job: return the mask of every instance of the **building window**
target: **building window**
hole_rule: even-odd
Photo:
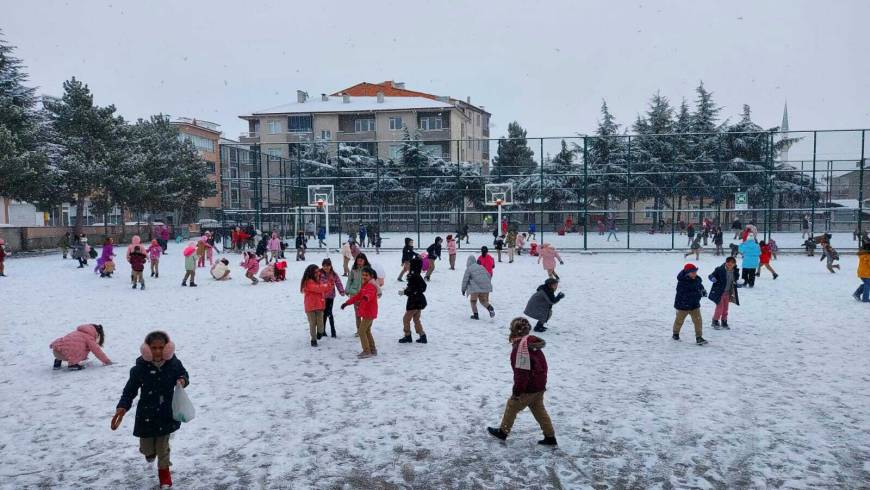
[[[288,132],[311,132],[312,128],[312,117],[309,115],[305,115],[301,116],[288,116]]]
[[[375,120],[372,118],[367,118],[363,119],[356,119],[354,122],[354,131],[357,132],[375,131]]]
[[[331,139],[331,131],[329,130],[321,130],[320,135],[320,139],[324,141],[330,141]]]
[[[279,158],[282,156],[282,152],[280,148],[270,148],[268,149],[267,150],[267,155],[270,157],[275,158]]]
[[[403,145],[390,145],[389,150],[389,158],[396,161],[401,160],[402,156],[401,152],[402,146]]]
[[[481,118],[480,114],[476,114],[475,121],[476,125],[479,127],[481,124]]]
[[[269,121],[268,124],[268,130],[269,134],[277,134],[281,133],[281,130],[280,121]]]
[[[390,117],[389,120],[390,130],[400,130],[404,128],[404,125],[401,117]]]
[[[443,158],[444,156],[443,146],[439,144],[429,145],[431,144],[423,144],[423,152],[433,157],[438,158]]]
[[[440,117],[422,117],[420,120],[420,130],[426,131],[431,130],[439,130],[443,129],[443,119]]]
[[[213,140],[195,135],[180,133],[178,137],[179,141],[189,140],[199,151],[214,152],[215,150],[215,145]]]
[[[208,173],[213,174],[217,173],[216,172],[216,167],[214,162],[208,161],[207,160],[206,164],[208,171]]]

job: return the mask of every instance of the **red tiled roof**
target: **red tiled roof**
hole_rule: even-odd
[[[393,87],[393,81],[385,81],[379,84],[364,82],[354,85],[331,95],[338,96],[345,94],[352,96],[376,96],[378,92],[383,92],[384,96],[391,97],[422,97],[434,100],[438,100],[438,96],[431,94],[410,90]]]

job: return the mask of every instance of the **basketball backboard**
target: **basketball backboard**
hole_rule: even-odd
[[[499,183],[497,184],[485,184],[485,204],[495,206],[499,204],[503,206],[512,204],[513,198],[513,183]]]
[[[317,206],[322,203],[328,206],[335,206],[334,191],[334,185],[310,185],[307,187],[308,191],[308,204],[311,206]]]

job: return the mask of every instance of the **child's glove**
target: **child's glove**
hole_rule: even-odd
[[[126,412],[126,410],[122,408],[117,408],[116,412],[111,421],[110,427],[113,431],[117,429],[120,425]]]
[[[706,289],[702,289],[702,296],[706,298],[708,293],[707,293]]]
[[[560,265],[564,265],[564,262],[560,259],[559,261]]]
[[[563,292],[559,292],[561,293],[558,293],[557,298],[561,299],[565,297],[565,294]]]
[[[340,309],[343,310],[348,306],[346,302],[341,304]]]
[[[403,288],[402,290],[398,290],[399,297],[400,296],[401,296],[405,295],[405,291]]]

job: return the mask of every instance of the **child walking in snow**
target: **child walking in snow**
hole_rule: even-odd
[[[516,238],[516,252],[518,256],[523,254],[524,246],[526,237],[526,233],[524,232],[525,233],[518,234]]]
[[[509,231],[506,237],[506,243],[508,250],[508,262],[513,263],[516,251],[517,239],[517,232],[512,230],[513,231]]]
[[[722,329],[730,329],[727,321],[730,303],[732,302],[739,306],[739,298],[737,290],[739,288],[738,281],[739,276],[736,258],[732,257],[728,257],[725,262],[714,270],[708,277],[712,284],[708,299],[716,304],[712,322],[712,327],[717,330]]]
[[[700,308],[700,298],[707,295],[701,279],[697,275],[698,268],[693,264],[687,263],[677,277],[677,284],[674,305],[676,312],[676,317],[674,321],[672,338],[676,341],[680,341],[680,331],[687,315],[691,317],[694,327],[697,346],[708,344],[702,335],[702,320]]]
[[[547,272],[549,277],[558,280],[560,279],[558,275],[555,271],[556,265],[556,259],[562,266],[564,263],[556,249],[550,243],[544,243],[541,248],[540,255],[538,259],[538,263],[542,263],[544,268]]]
[[[555,294],[559,284],[558,279],[548,278],[543,284],[539,286],[534,294],[530,297],[524,310],[524,314],[538,321],[533,330],[539,332],[543,332],[547,330],[546,323],[551,318],[553,306],[564,298],[564,293]]]
[[[150,262],[150,267],[151,277],[155,278],[159,277],[159,265],[160,257],[162,253],[162,248],[157,240],[153,239],[147,250],[146,250],[148,258]]]
[[[398,281],[404,281],[403,277],[408,271],[410,267],[410,260],[418,255],[414,250],[414,240],[406,236],[405,240],[405,244],[402,251],[401,264],[402,262],[402,269],[398,277]]]
[[[505,239],[505,235],[498,235],[494,240],[494,247],[496,251],[497,255],[498,262],[501,263],[502,261],[502,251],[504,247]]]
[[[415,330],[419,337],[417,343],[427,343],[427,337],[421,322],[421,315],[422,311],[427,305],[425,294],[427,286],[422,276],[422,260],[419,256],[411,259],[407,281],[407,287],[399,291],[400,295],[407,296],[406,311],[403,317],[403,327],[404,336],[399,339],[399,343],[411,343],[412,339],[410,325],[413,319]]]
[[[435,270],[435,261],[441,259],[442,245],[442,238],[438,235],[435,239],[433,244],[428,247],[426,252],[429,259],[426,269],[425,280],[429,281]]]
[[[753,288],[755,281],[756,271],[759,265],[761,252],[759,245],[754,239],[748,239],[739,246],[739,252],[743,255],[742,268],[742,276],[745,283],[749,288]]]
[[[196,248],[195,244],[191,243],[183,250],[183,255],[185,258],[185,275],[183,279],[182,286],[188,286],[187,281],[189,277],[191,287],[196,287],[195,281],[196,265],[196,258],[195,254]]]
[[[334,284],[332,278],[328,276],[326,284],[321,282],[321,271],[315,264],[311,264],[305,270],[301,279],[300,290],[304,298],[304,309],[308,320],[310,336],[310,343],[312,347],[316,347],[318,340],[325,336],[324,318],[325,300],[325,296],[328,291],[334,288]]]
[[[488,252],[488,248],[484,245],[481,249],[481,253],[476,262],[483,267],[489,275],[491,278],[494,271],[495,266],[495,262],[491,255]]]
[[[369,262],[365,253],[359,253],[355,259],[354,264],[348,276],[345,287],[346,296],[350,297],[356,295],[361,289],[364,284],[362,273],[365,268],[373,268]],[[359,330],[361,319],[358,313],[358,307],[355,306],[355,319],[357,331]]]
[[[827,270],[832,273],[835,273],[834,269],[840,269],[840,264],[834,264],[834,262],[839,260],[839,255],[837,251],[828,243],[824,243],[822,255],[821,260],[827,260],[826,265]]]
[[[457,250],[457,243],[453,236],[454,235],[447,235],[446,240],[447,247],[449,260],[450,270],[455,270],[455,265]]]
[[[504,441],[509,435],[518,413],[528,407],[543,431],[544,439],[537,442],[542,445],[556,446],[557,442],[553,425],[544,405],[544,394],[546,390],[547,374],[547,362],[542,350],[546,345],[544,340],[530,334],[530,323],[524,318],[515,318],[510,325],[509,341],[512,345],[510,360],[514,378],[511,398],[507,402],[500,426],[486,428],[491,435]]]
[[[180,428],[181,423],[173,418],[172,403],[176,386],[183,388],[189,386],[189,375],[181,362],[175,355],[175,345],[164,331],[155,331],[148,334],[140,348],[141,356],[136,359],[111,422],[111,430],[116,430],[121,424],[125,415],[129,411],[136,396],[141,395],[137,407],[133,435],[139,438],[139,451],[150,465],[156,458],[160,488],[172,488],[170,468],[170,435]]]
[[[853,294],[854,299],[867,303],[870,303],[870,242],[862,242],[861,248],[858,252],[858,259],[857,276],[863,282]]]
[[[328,257],[322,260],[320,280],[321,284],[329,284],[330,282],[334,285],[329,288],[324,296],[325,302],[323,317],[324,315],[324,328],[327,321],[330,323],[330,331],[331,337],[336,338],[335,322],[333,312],[334,301],[336,296],[336,288],[341,296],[345,296],[345,289],[338,274],[334,271],[331,260]]]
[[[56,339],[50,344],[54,357],[53,370],[59,370],[63,362],[67,362],[69,370],[83,370],[81,363],[87,359],[89,353],[93,353],[105,366],[112,363],[102,350],[105,339],[105,334],[102,325],[96,324],[85,324],[77,327],[75,331]]]
[[[269,240],[268,241],[268,248],[270,255],[270,261],[276,261],[280,258],[281,252],[281,242],[278,236],[277,232],[273,231]]]
[[[475,260],[474,256],[470,255],[467,260],[467,266],[463,277],[461,291],[464,297],[468,293],[471,306],[472,314],[471,319],[475,320],[479,319],[477,307],[478,300],[488,311],[491,318],[495,316],[495,312],[493,307],[489,301],[489,296],[493,289],[492,284],[491,277],[487,270]]]
[[[244,256],[244,260],[240,264],[246,271],[245,275],[248,279],[252,281],[252,285],[256,285],[259,281],[256,276],[256,275],[259,270],[259,261],[256,255],[252,251],[247,251]]]
[[[378,289],[375,283],[377,275],[373,269],[366,267],[361,272],[363,284],[358,293],[351,297],[341,305],[341,310],[345,309],[349,305],[359,305],[357,308],[357,314],[360,319],[359,328],[359,335],[362,351],[357,358],[368,358],[377,355],[377,349],[371,331],[373,321],[377,318],[378,308]]]
[[[347,277],[350,271],[349,266],[353,258],[350,245],[351,241],[349,240],[343,244],[341,248],[341,253],[343,260],[343,276]]]
[[[129,259],[132,271],[131,278],[132,284],[132,288],[136,290],[137,282],[141,285],[141,290],[145,290],[144,273],[144,268],[147,258],[141,245],[136,245],[130,254]]]
[[[759,242],[760,251],[760,255],[759,257],[760,263],[759,267],[757,271],[757,275],[759,278],[763,267],[767,269],[772,273],[774,281],[779,276],[770,264],[772,253],[770,245],[763,241]]]
[[[306,261],[305,252],[307,248],[306,239],[304,232],[300,230],[297,235],[295,242],[295,247],[297,252],[296,261]]]
[[[699,260],[699,256],[701,247],[700,241],[701,243],[702,236],[699,234],[693,239],[691,244],[690,251],[684,254],[684,258],[690,255],[694,254],[697,260]]]
[[[207,254],[207,250],[211,248],[211,245],[209,245],[207,236],[201,236],[196,245],[197,267],[205,267],[205,262]]]

